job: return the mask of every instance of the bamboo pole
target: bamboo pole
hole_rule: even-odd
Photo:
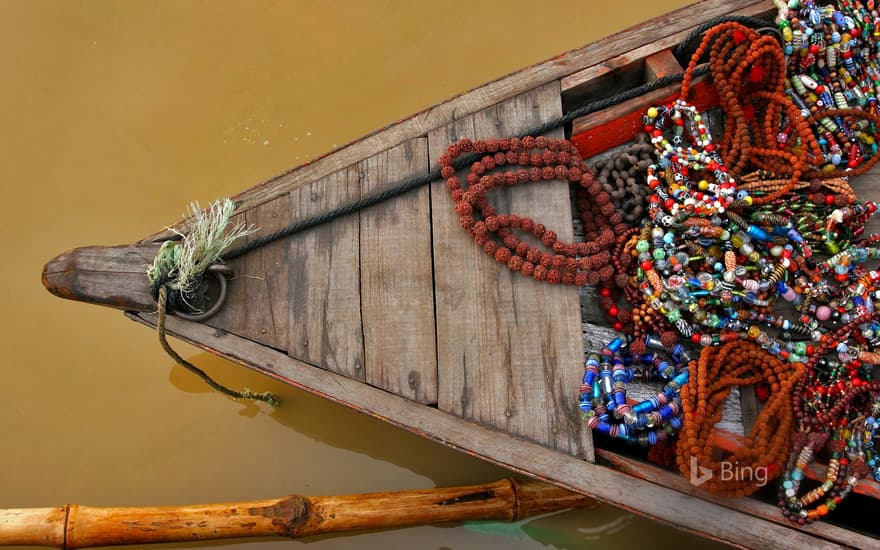
[[[594,499],[538,481],[506,478],[492,483],[471,486],[339,496],[313,496],[291,495],[283,498],[244,502],[168,507],[93,507],[72,504],[54,508],[0,509],[0,546],[20,545],[45,546],[66,549],[132,544],[197,541],[244,537],[261,537],[273,535],[296,538],[325,533],[477,519],[514,520],[543,512],[596,505]]]

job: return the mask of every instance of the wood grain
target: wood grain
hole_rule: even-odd
[[[264,246],[244,256],[246,264],[240,276],[249,289],[247,296],[246,324],[251,339],[281,350],[289,350],[290,326],[291,322],[290,291],[290,245],[289,240],[283,239]],[[288,196],[283,196],[263,204],[260,208],[247,211],[247,224],[259,229],[252,237],[258,237],[281,229],[290,223],[291,215],[291,204]]]
[[[432,183],[432,211],[434,243],[440,409],[582,457],[591,457],[592,449],[588,431],[583,428],[576,405],[576,382],[582,373],[583,354],[577,289],[540,283],[512,271],[485,254],[461,227],[443,180]],[[429,147],[432,163],[445,152],[448,145],[461,137],[480,138],[515,135],[548,119],[558,116],[561,111],[558,83],[554,82],[429,134]],[[548,182],[499,190],[489,198],[499,211],[527,216],[557,231],[561,241],[571,241],[573,232],[568,182]]]
[[[429,188],[424,187],[360,212],[360,228],[361,311],[363,322],[366,382],[422,403],[437,403],[437,371],[435,335],[432,248],[431,243],[431,210]],[[358,164],[361,194],[369,194],[378,191],[392,182],[428,172],[427,138],[409,141]]]
[[[63,547],[65,540],[65,522],[67,515],[67,506],[60,506],[51,508],[12,509],[0,510],[0,546],[33,545],[52,547]]]
[[[234,277],[230,279],[227,305],[215,316],[206,321],[209,325],[229,331],[280,350],[288,350],[290,309],[289,304],[289,239],[282,239],[251,252],[230,262],[235,271]],[[290,222],[290,199],[286,195],[268,202],[255,209],[237,214],[234,221],[252,227],[254,231],[247,240],[271,233],[284,227]]]
[[[127,310],[156,311],[156,302],[150,294],[150,284],[146,274],[146,268],[152,261],[159,248],[159,244],[141,244],[135,245],[82,247],[68,251],[49,261],[43,268],[42,283],[47,290],[62,298],[97,304]]]
[[[293,236],[289,240],[288,264],[290,282],[289,301],[290,314],[288,354],[314,365],[361,380],[365,379],[364,370],[363,330],[361,321],[359,247],[359,215],[353,214]],[[359,198],[358,173],[354,167],[337,172],[310,185],[298,188],[289,194],[291,220],[302,219]]]
[[[0,545],[37,545],[70,549],[104,546],[176,542],[190,542],[245,537],[281,536],[297,538],[326,533],[472,520],[513,521],[546,512],[581,507],[595,507],[597,503],[588,497],[535,480],[506,478],[494,482],[467,486],[334,496],[307,496],[295,494],[276,499],[210,504],[152,507],[100,507],[72,504],[56,508],[22,509],[0,509]]]

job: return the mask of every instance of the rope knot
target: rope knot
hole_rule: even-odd
[[[166,313],[173,310],[177,316],[191,320],[201,320],[212,314],[222,305],[226,290],[226,276],[232,270],[220,262],[222,253],[235,241],[251,233],[253,228],[238,224],[227,231],[234,208],[232,201],[225,199],[213,203],[207,210],[201,211],[195,202],[190,207],[193,219],[187,234],[178,233],[183,238],[179,241],[165,241],[161,246],[153,262],[147,269],[151,295],[156,299],[158,312],[157,327],[160,343],[165,351],[181,366],[198,376],[214,389],[233,398],[242,398],[263,401],[276,408],[280,403],[278,397],[268,392],[256,393],[248,389],[241,391],[233,390],[215,381],[205,372],[183,358],[171,347],[166,338]],[[220,296],[214,306],[206,311],[200,310],[207,300],[205,276],[208,272],[215,274],[220,285]],[[196,315],[186,313],[186,311],[197,311]]]

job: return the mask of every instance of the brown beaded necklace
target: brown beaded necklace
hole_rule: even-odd
[[[486,253],[512,270],[552,284],[596,285],[602,282],[614,284],[610,250],[616,240],[615,234],[629,229],[608,194],[596,180],[572,144],[563,139],[527,136],[523,138],[475,140],[465,139],[452,144],[438,162],[463,227]],[[575,183],[578,189],[577,204],[587,234],[584,242],[568,243],[559,240],[556,232],[530,218],[511,214],[498,213],[486,198],[490,190],[502,187],[550,180],[561,180]],[[466,177],[464,187],[453,166],[454,160],[462,154],[472,152],[485,155],[474,163]],[[544,248],[532,245],[521,239],[514,231],[530,235],[540,241]],[[494,171],[505,166],[520,166],[518,170]]]
[[[791,404],[795,382],[803,375],[804,367],[799,363],[786,363],[763,350],[758,344],[745,341],[734,341],[717,347],[703,348],[698,360],[690,362],[692,381],[682,388],[683,426],[676,446],[676,462],[683,476],[693,475],[694,465],[699,466],[699,472],[711,471],[713,476],[699,485],[713,493],[729,496],[749,495],[758,489],[756,472],[775,475],[786,462],[789,454],[791,435],[795,425]],[[716,424],[721,420],[723,404],[734,386],[752,385],[763,382],[769,386],[771,393],[744,443],[721,460],[717,460],[712,442]],[[740,475],[723,475],[732,471]],[[758,480],[766,482],[770,475]]]

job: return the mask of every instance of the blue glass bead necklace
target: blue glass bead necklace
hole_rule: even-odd
[[[687,364],[691,358],[682,345],[676,345],[669,352],[656,337],[649,335],[645,340],[646,354],[631,354],[622,339],[618,338],[611,341],[598,353],[591,353],[587,355],[582,383],[580,387],[579,406],[583,417],[591,429],[625,441],[632,445],[651,446],[676,433],[681,427],[681,387],[689,381]],[[666,382],[662,390],[649,398],[635,404],[627,402],[627,384],[634,379],[634,365],[640,372],[640,377],[647,379],[660,379]]]

